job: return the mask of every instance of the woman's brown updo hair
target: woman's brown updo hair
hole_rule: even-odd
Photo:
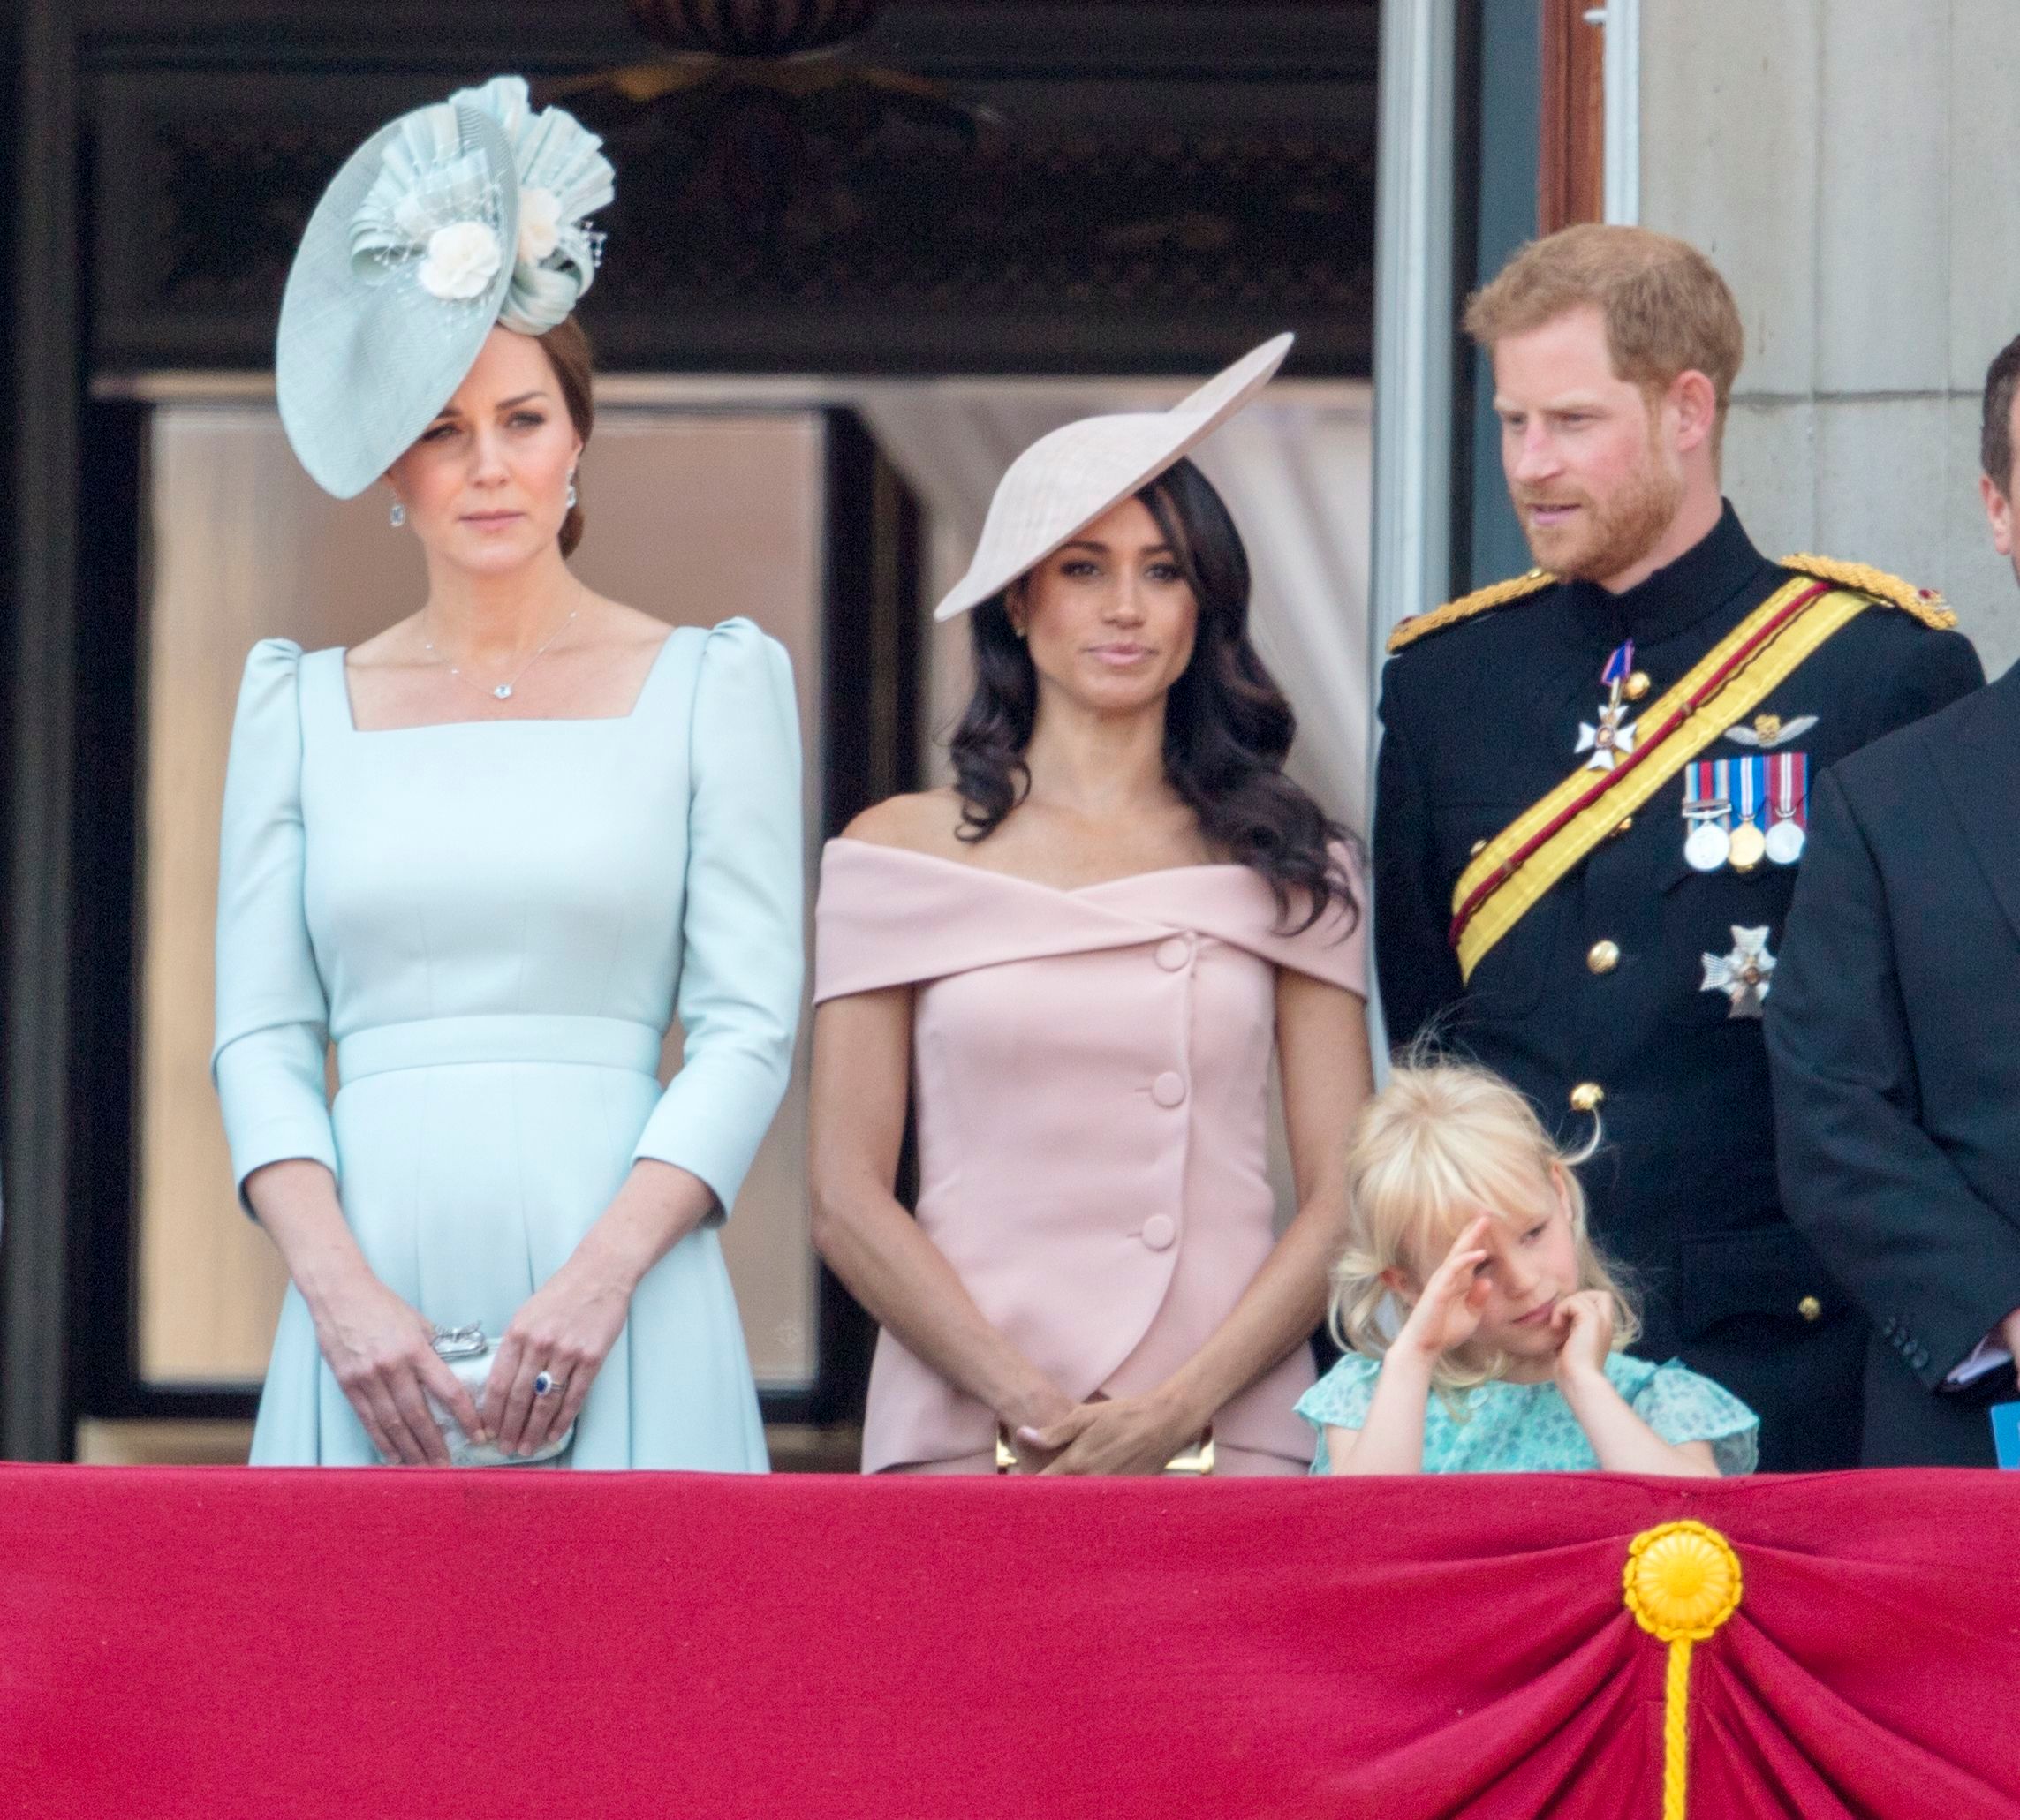
[[[593,389],[593,351],[586,333],[571,315],[538,338],[554,371],[565,405],[577,433],[586,446],[592,434],[594,417]],[[571,555],[581,541],[586,523],[580,504],[569,508],[559,533],[559,548],[564,557]],[[575,483],[579,495],[582,486],[578,474]]]

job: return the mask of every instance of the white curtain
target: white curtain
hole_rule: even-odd
[[[1369,800],[1368,558],[1371,442],[1368,389],[1360,384],[1285,381],[1207,442],[1195,457],[1227,502],[1243,534],[1255,578],[1252,624],[1256,645],[1298,714],[1299,734],[1290,769],[1336,817],[1365,834]],[[1109,412],[1165,408],[1190,389],[1185,384],[952,381],[868,385],[853,399],[876,438],[926,502],[932,525],[930,578],[936,597],[965,570],[997,482],[1015,456],[1046,432],[1079,418]],[[935,629],[930,721],[942,731],[966,692],[965,631],[958,624]]]

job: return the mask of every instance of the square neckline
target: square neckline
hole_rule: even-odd
[[[670,625],[659,645],[629,708],[620,714],[588,716],[507,716],[480,720],[473,718],[426,722],[367,729],[359,726],[349,687],[348,668],[348,646],[335,647],[336,676],[346,733],[359,738],[464,728],[519,726],[586,726],[622,725],[638,718],[681,628]]]

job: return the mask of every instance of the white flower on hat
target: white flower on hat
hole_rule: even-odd
[[[518,233],[516,259],[522,265],[537,266],[554,253],[559,242],[562,223],[560,197],[550,188],[522,187],[518,193]]]
[[[482,295],[503,262],[497,234],[482,221],[465,220],[437,228],[427,238],[426,256],[416,273],[418,283],[430,295],[443,300],[465,300]]]
[[[496,118],[511,138],[518,183],[518,228],[512,279],[498,319],[504,327],[533,336],[546,332],[570,314],[595,276],[601,237],[586,227],[588,216],[614,200],[614,171],[601,152],[601,140],[559,106],[533,110],[524,78],[506,75],[451,96],[452,103],[476,107]]]

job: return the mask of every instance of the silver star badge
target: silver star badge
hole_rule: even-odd
[[[1620,757],[1633,752],[1636,724],[1624,720],[1624,709],[1616,703],[1599,709],[1599,724],[1580,723],[1576,753],[1593,753],[1584,768],[1603,771],[1612,771]]]
[[[1730,1000],[1728,1018],[1761,1018],[1776,959],[1767,949],[1768,927],[1745,928],[1731,925],[1735,948],[1724,957],[1704,953],[1705,978],[1701,991],[1723,991]]]

